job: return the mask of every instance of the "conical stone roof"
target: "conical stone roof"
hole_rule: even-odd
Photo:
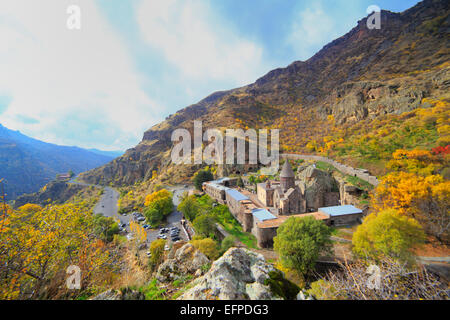
[[[291,178],[295,177],[295,175],[290,164],[287,158],[283,165],[280,175],[280,179],[281,177],[286,178]]]

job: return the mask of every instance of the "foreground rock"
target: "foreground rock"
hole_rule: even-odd
[[[210,261],[205,255],[198,250],[191,244],[187,243],[180,248],[175,251],[169,252],[169,258],[160,265],[157,272],[156,277],[158,281],[163,282],[169,282],[175,280],[181,276],[188,274],[192,274],[201,275],[201,270],[202,266],[208,265]]]
[[[92,298],[91,300],[145,300],[145,295],[142,293],[138,291],[127,288],[124,289],[119,291],[119,290],[110,289]]]
[[[220,258],[213,263],[210,270],[203,276],[193,281],[191,286],[194,286],[178,298],[184,300],[206,300],[210,299],[233,300],[251,299],[252,300],[261,300],[278,299],[271,291],[269,286],[264,284],[265,280],[269,278],[269,273],[276,270],[269,264],[267,264],[263,256],[246,249],[240,248],[231,248]]]

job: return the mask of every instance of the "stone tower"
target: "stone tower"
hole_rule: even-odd
[[[295,188],[295,175],[290,164],[287,158],[282,168],[280,175],[280,182],[282,190],[285,191],[291,188]]]

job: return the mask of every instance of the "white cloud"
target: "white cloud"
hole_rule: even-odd
[[[293,47],[299,60],[306,60],[319,50],[327,43],[333,40],[339,36],[339,31],[334,20],[327,12],[320,2],[313,1],[310,6],[299,11],[294,15],[294,19],[291,25],[291,31],[286,38],[286,42]]]
[[[73,0],[49,0],[31,1],[15,0],[0,2],[0,38],[3,42],[0,46],[0,95],[12,98],[7,110],[0,114],[0,123],[8,127],[20,130],[39,139],[62,144],[77,144],[88,147],[98,147],[106,149],[113,149],[130,147],[141,139],[144,130],[159,119],[161,108],[147,96],[140,86],[141,80],[134,67],[127,51],[116,33],[101,14],[93,1]],[[68,30],[66,26],[67,15],[66,10],[70,4],[78,4],[81,8],[82,19],[81,30]]]
[[[244,85],[255,81],[258,76],[267,71],[263,66],[262,57],[262,49],[258,44],[242,37],[232,30],[232,26],[222,19],[211,9],[206,1],[194,0],[166,0],[162,1],[144,0],[136,7],[137,19],[143,39],[153,48],[161,51],[169,63],[180,71],[182,77],[196,81],[203,79],[226,82],[236,86]]]

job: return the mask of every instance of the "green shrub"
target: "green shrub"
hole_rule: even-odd
[[[197,189],[201,191],[202,189],[202,184],[205,182],[213,180],[214,178],[213,174],[208,170],[199,170],[194,176],[193,181],[194,185]]]
[[[221,246],[221,250],[223,253],[227,251],[227,250],[235,245],[236,239],[233,235],[230,235],[226,237],[222,240]]]
[[[152,279],[147,285],[140,288],[139,287],[139,291],[145,295],[146,300],[163,300],[165,299],[165,295],[166,289],[160,289],[157,285],[157,281],[156,279]]]
[[[272,293],[286,300],[292,300],[296,299],[296,297],[300,289],[297,285],[290,281],[285,279],[281,271],[277,270],[269,272],[269,277],[264,282],[265,285],[269,285]]]

